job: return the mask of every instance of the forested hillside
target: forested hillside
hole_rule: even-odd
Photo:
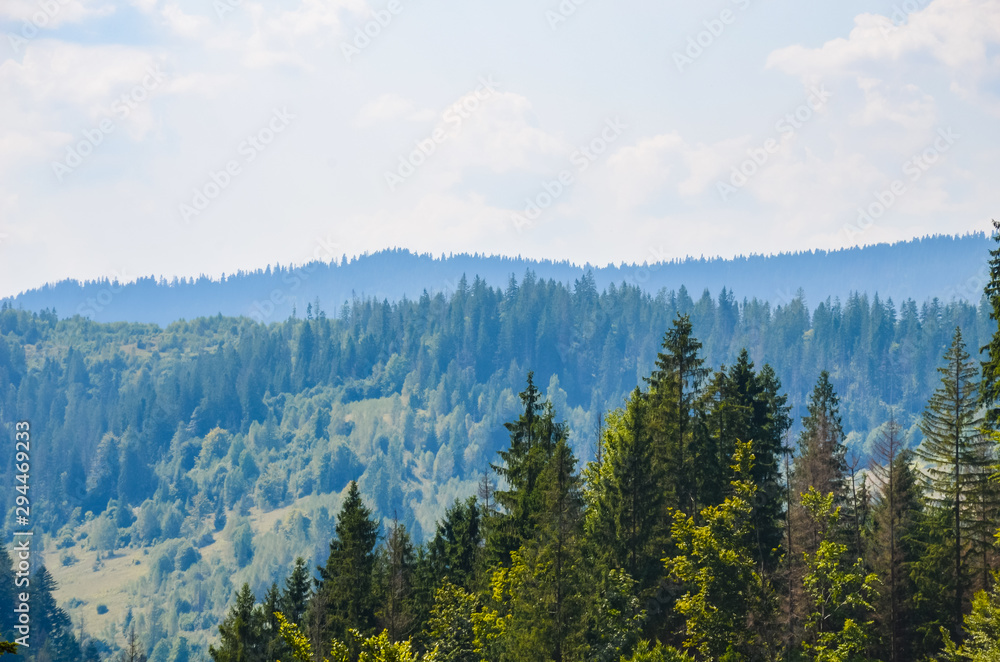
[[[745,256],[732,259],[706,258],[666,259],[675,252],[669,244],[652,246],[640,264],[597,267],[544,260],[463,254],[435,257],[394,249],[350,259],[341,258],[338,246],[330,239],[319,240],[299,264],[235,273],[215,280],[209,277],[170,279],[120,269],[106,279],[81,283],[68,280],[35,289],[10,299],[12,306],[30,311],[55,310],[64,316],[78,314],[100,322],[122,321],[167,324],[177,320],[217,315],[244,316],[265,323],[284,320],[317,299],[331,312],[356,298],[394,301],[419,298],[423,291],[451,297],[463,275],[477,276],[493,287],[504,288],[511,276],[531,271],[540,279],[570,284],[591,272],[596,286],[602,290],[613,284],[635,285],[656,296],[661,289],[678,290],[683,284],[695,295],[707,289],[714,293],[738,285],[740,296],[786,306],[802,288],[809,302],[817,303],[829,297],[845,300],[854,292],[885,299],[922,301],[938,298],[944,302],[959,299],[977,302],[986,280],[987,237],[981,233],[959,237],[935,236],[904,242],[838,250]]]
[[[392,621],[392,637],[416,636],[418,650],[454,628],[489,633],[490,645],[550,647],[552,632],[531,630],[533,604],[551,606],[548,581],[531,577],[554,561],[551,544],[577,555],[598,536],[612,546],[584,554],[601,561],[573,580],[601,593],[580,597],[554,626],[569,649],[550,659],[575,659],[585,649],[606,651],[589,659],[616,659],[611,651],[632,646],[640,635],[680,646],[674,633],[698,605],[677,602],[703,561],[674,561],[667,585],[660,546],[677,544],[675,560],[700,554],[699,529],[720,518],[749,556],[743,574],[759,566],[777,573],[784,530],[781,446],[799,441],[801,458],[821,432],[854,469],[849,493],[841,473],[827,482],[853,524],[852,554],[862,545],[862,508],[856,501],[863,462],[883,447],[888,424],[900,449],[922,441],[921,413],[942,381],[938,372],[958,327],[972,355],[994,335],[988,302],[899,301],[861,295],[809,305],[799,296],[776,306],[726,289],[692,298],[685,288],[651,294],[635,284],[599,286],[588,272],[570,286],[529,273],[500,287],[461,278],[451,292],[395,301],[357,298],[335,311],[310,302],[293,318],[271,324],[220,315],[167,324],[103,323],[5,307],[0,312],[0,423],[12,439],[15,420],[30,420],[34,439],[32,489],[45,564],[62,588],[54,593],[87,635],[53,638],[52,660],[78,659],[80,639],[94,644],[86,655],[99,656],[122,644],[123,629],[134,629],[157,662],[202,658],[216,635],[238,590],[248,584],[237,609],[269,596],[295,602],[298,615],[282,609],[325,650],[329,635],[350,643],[349,626],[369,635]],[[336,553],[348,519],[366,541],[389,543],[387,556],[367,551],[371,586],[341,576]],[[329,599],[316,623],[306,624],[304,599],[268,587],[287,576],[299,555],[306,560],[299,573],[325,566],[309,609]],[[658,505],[617,512],[629,484],[617,462],[660,470]],[[833,553],[818,543],[833,517],[819,497],[798,516],[815,528],[810,553]],[[615,458],[646,434],[660,440],[647,459]],[[510,627],[532,631],[532,644],[503,643]],[[787,641],[818,632],[804,614]],[[420,590],[414,575],[402,582],[397,562],[424,574]],[[11,531],[14,493],[2,495]],[[283,646],[271,621],[270,653]],[[476,624],[447,620],[467,618],[469,605],[476,605]],[[465,501],[484,484],[483,503]],[[767,504],[755,506],[754,490],[768,494]],[[940,644],[939,634],[929,630],[927,647]],[[678,406],[666,396],[680,383]],[[12,466],[5,464],[4,484],[12,484]],[[597,629],[571,633],[571,622]],[[619,621],[600,621],[612,606]],[[551,520],[552,507],[569,519]],[[398,593],[406,603],[383,602]]]

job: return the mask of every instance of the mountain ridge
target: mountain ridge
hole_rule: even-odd
[[[987,275],[985,257],[991,242],[984,232],[962,235],[934,235],[900,242],[832,250],[817,249],[769,255],[750,254],[727,258],[701,256],[650,263],[597,265],[506,256],[461,253],[438,257],[397,247],[346,259],[316,260],[297,266],[277,265],[213,278],[206,276],[170,279],[148,275],[126,283],[110,279],[84,281],[65,279],[3,299],[12,306],[32,311],[55,310],[63,317],[78,314],[99,322],[146,322],[164,326],[176,320],[218,315],[247,317],[266,323],[301,314],[317,300],[328,312],[357,297],[395,301],[457,290],[463,277],[468,281],[477,277],[494,286],[503,286],[530,270],[539,278],[570,284],[590,271],[599,290],[625,282],[651,292],[684,288],[696,298],[706,289],[714,295],[726,287],[741,299],[758,299],[776,305],[788,304],[801,289],[813,305],[830,298],[846,299],[853,291],[895,300],[978,300]]]

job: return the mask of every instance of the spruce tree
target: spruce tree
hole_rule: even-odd
[[[536,537],[529,541],[515,554],[509,576],[511,599],[507,647],[513,660],[523,660],[561,662],[581,659],[585,644],[584,616],[586,607],[585,597],[590,586],[583,555],[583,502],[581,480],[575,469],[576,460],[565,438],[557,440],[550,462],[539,477],[543,506]]]
[[[336,535],[330,544],[330,553],[325,565],[319,568],[319,578],[316,583],[316,595],[310,605],[314,644],[324,650],[332,638],[344,642],[351,640],[348,635],[349,629],[357,629],[364,635],[370,634],[376,625],[375,612],[374,576],[379,525],[363,502],[356,481],[352,481],[337,518]]]
[[[542,510],[542,497],[538,485],[539,477],[551,457],[557,443],[568,435],[565,425],[557,423],[550,403],[542,404],[539,392],[533,383],[533,373],[529,371],[526,389],[519,395],[525,410],[516,421],[504,424],[510,435],[510,448],[498,452],[503,464],[490,466],[507,482],[507,488],[494,493],[496,501],[505,511],[496,516],[489,526],[488,554],[491,562],[510,563],[510,554],[532,537]]]
[[[80,646],[73,633],[72,621],[66,611],[58,605],[53,594],[57,587],[55,580],[45,566],[41,565],[32,576],[30,584],[30,612],[32,616],[31,646],[40,648],[53,662],[77,662],[81,656]]]
[[[257,603],[249,584],[245,583],[237,593],[234,604],[219,627],[220,639],[219,646],[209,646],[209,653],[214,662],[266,662],[267,650],[264,628],[266,618]]]
[[[276,582],[273,581],[260,605],[261,617],[260,616],[262,647],[264,654],[264,659],[268,662],[281,659],[287,657],[288,651],[280,634],[280,624],[276,614],[281,611],[281,593]]]
[[[304,627],[306,623],[305,619],[310,596],[312,579],[310,577],[305,560],[301,557],[297,557],[292,572],[285,581],[285,586],[280,599],[280,610],[291,623]]]
[[[7,605],[4,609],[0,610],[0,640],[13,639],[14,632],[13,628],[15,624],[13,608],[15,601],[15,576],[12,559],[4,544],[0,542],[0,605]]]
[[[812,486],[821,494],[834,493],[834,506],[842,508],[848,504],[848,491],[845,480],[847,469],[843,427],[839,411],[839,399],[835,392],[828,372],[823,370],[812,393],[808,407],[808,415],[802,421],[803,429],[799,437],[798,452],[794,460],[792,477],[793,499],[796,503]],[[796,504],[791,509],[796,536],[801,537],[795,546],[797,554],[805,552],[814,553],[818,548],[822,536],[815,519],[800,505]],[[843,521],[843,515],[837,521]]]
[[[994,432],[1000,431],[1000,222],[993,220],[994,232],[992,237],[997,245],[991,250],[989,263],[990,279],[985,288],[984,294],[990,307],[989,317],[997,326],[988,344],[980,349],[987,354],[986,360],[981,363],[981,374],[980,397],[981,403],[986,409],[984,424]]]
[[[409,638],[414,624],[413,601],[413,575],[414,563],[413,546],[405,526],[395,520],[390,527],[384,546],[381,550],[378,567],[380,600],[381,606],[377,614],[379,627],[387,631],[392,642]]]
[[[733,474],[730,464],[738,439],[753,441],[755,459],[751,478],[759,491],[754,503],[753,517],[758,561],[764,568],[773,569],[780,554],[783,534],[784,488],[779,467],[785,434],[791,426],[787,396],[781,393],[781,385],[773,369],[768,364],[757,374],[745,348],[733,366],[716,374],[709,392],[709,409],[707,419],[714,442],[715,454],[699,459],[700,471],[715,474],[711,480],[703,481],[702,500],[706,503],[719,503],[729,492]]]
[[[798,439],[798,449],[792,465],[789,486],[786,535],[787,569],[789,636],[789,647],[806,633],[802,630],[809,618],[807,602],[809,598],[804,592],[803,581],[808,569],[804,560],[807,555],[815,555],[824,539],[824,530],[801,504],[802,495],[814,488],[821,494],[834,494],[834,506],[841,508],[847,503],[847,492],[844,479],[846,468],[844,436],[839,410],[839,400],[830,381],[829,373],[823,370],[811,395],[807,416],[802,420],[803,428]],[[847,538],[842,528],[844,519],[841,515],[838,519],[838,541]]]
[[[988,475],[993,462],[981,429],[982,421],[977,411],[979,403],[978,384],[974,379],[976,371],[965,348],[960,327],[956,328],[952,343],[944,357],[945,365],[939,368],[941,384],[932,397],[924,413],[921,428],[925,438],[916,453],[927,463],[926,474],[930,497],[937,506],[950,512],[954,548],[952,552],[952,572],[954,576],[954,593],[952,597],[951,624],[953,634],[959,635],[964,605],[968,595],[968,572],[965,552],[968,542],[965,535],[977,514],[972,507],[988,487]]]
[[[648,398],[636,388],[624,407],[608,414],[601,441],[601,464],[591,463],[587,469],[587,532],[591,544],[608,567],[625,570],[638,584],[639,593],[645,594],[656,585],[663,574],[662,560],[666,544],[666,523],[663,516],[662,466],[657,462],[651,432],[648,425]]]
[[[879,433],[870,465],[870,472],[876,492],[873,513],[873,543],[872,564],[879,574],[882,585],[877,612],[885,651],[889,662],[900,662],[916,659],[914,652],[916,617],[914,605],[915,586],[910,574],[917,559],[916,537],[923,512],[923,496],[918,473],[913,464],[913,452],[905,448],[902,428],[893,416]]]
[[[689,514],[695,514],[699,509],[696,458],[703,453],[702,447],[705,442],[704,429],[700,426],[702,414],[701,406],[704,382],[709,373],[700,354],[702,345],[693,335],[689,315],[679,315],[666,333],[651,376],[647,379],[652,400],[651,420],[654,427],[654,438],[658,446],[658,460],[667,479],[668,498],[672,504]]]
[[[753,443],[736,440],[732,458],[733,479],[729,496],[720,504],[704,508],[700,514],[703,525],[697,525],[695,519],[678,512],[673,516],[672,535],[678,546],[678,555],[665,561],[670,573],[687,590],[675,603],[675,609],[686,621],[683,646],[706,660],[732,660],[763,661],[776,659],[780,650],[776,629],[777,600],[756,558],[756,544],[752,515],[758,489],[752,481]]]

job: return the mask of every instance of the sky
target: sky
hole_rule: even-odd
[[[421,252],[506,254],[596,264],[823,249],[989,229],[996,212],[1000,152],[1000,0],[881,0],[804,3],[799,0],[462,0],[0,0],[0,298],[59,279],[213,275],[401,247]]]

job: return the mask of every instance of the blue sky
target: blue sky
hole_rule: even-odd
[[[1000,0],[930,0],[818,3],[765,0],[660,1],[526,0],[443,2],[437,0],[3,0],[0,14],[0,297],[56,279],[217,274],[400,246],[419,251],[500,253],[598,264],[837,247],[987,229],[995,212],[1000,106]]]

